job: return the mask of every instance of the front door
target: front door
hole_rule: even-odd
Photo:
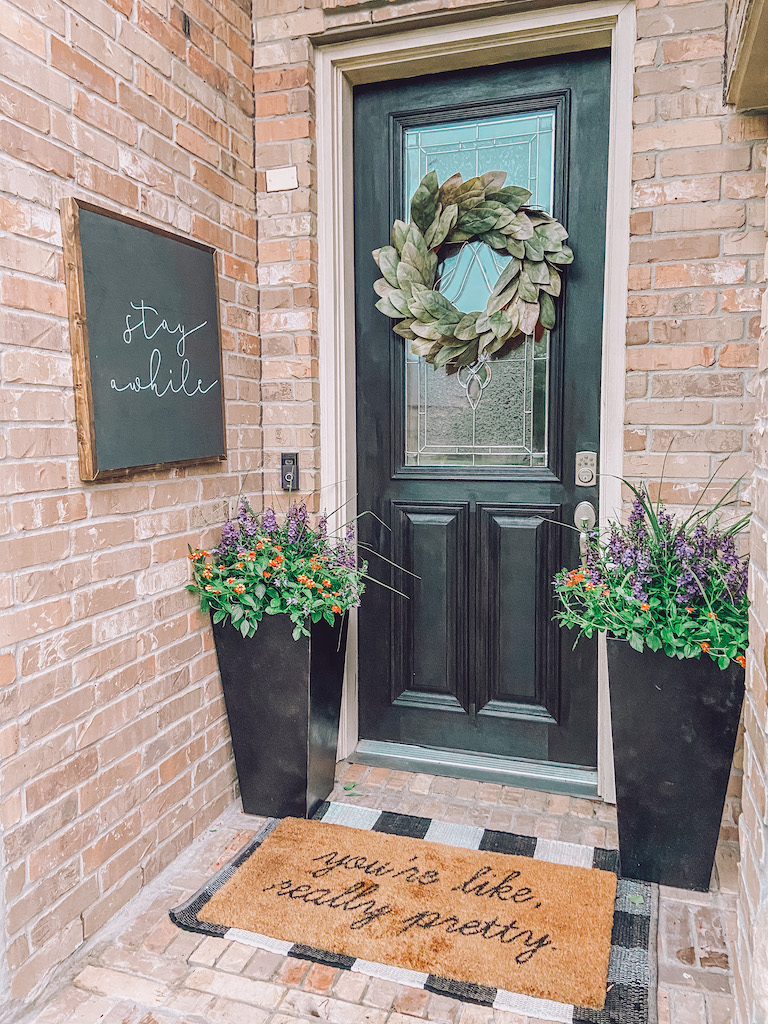
[[[578,564],[578,534],[572,529],[576,504],[585,500],[597,507],[597,486],[576,483],[576,453],[598,452],[610,65],[606,50],[358,87],[354,97],[354,156],[358,511],[371,513],[360,520],[360,540],[415,577],[372,555],[371,572],[384,586],[370,583],[359,614],[359,733],[367,748],[393,752],[417,748],[439,762],[464,753],[595,768],[597,746],[597,661],[595,643],[573,643],[553,622],[552,577],[559,567]],[[441,183],[458,171],[465,179],[493,170],[507,171],[507,182],[531,190],[531,203],[550,212],[567,227],[576,260],[565,272],[556,328],[537,343],[532,337],[506,357],[451,375],[431,367],[392,331],[393,322],[375,309],[374,281],[379,275],[370,251],[388,243],[393,220],[408,219],[408,203],[421,178],[434,168]],[[465,312],[483,309],[505,261],[482,243],[467,243],[439,269],[440,289]]]

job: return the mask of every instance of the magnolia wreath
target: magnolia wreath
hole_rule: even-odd
[[[457,173],[440,185],[435,170],[423,177],[410,202],[410,223],[394,221],[391,245],[374,250],[372,254],[383,276],[373,286],[380,298],[375,307],[388,317],[399,320],[393,331],[412,342],[412,352],[450,373],[483,359],[502,356],[532,335],[538,340],[556,324],[554,299],[562,291],[559,267],[572,263],[573,251],[564,243],[568,236],[564,227],[546,212],[524,206],[532,192],[517,186],[505,186],[506,172],[492,171],[465,181]],[[435,287],[438,264],[457,251],[462,242],[482,241],[496,252],[511,258],[499,277],[483,311],[463,313]]]

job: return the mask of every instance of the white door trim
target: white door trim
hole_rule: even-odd
[[[602,523],[620,507],[623,441],[626,314],[632,143],[632,82],[636,34],[634,0],[597,0],[546,10],[511,14],[317,46],[316,81],[318,156],[318,215],[320,427],[322,505],[327,509],[350,507],[356,492],[353,204],[352,143],[352,86],[360,84],[603,47],[611,47],[611,84],[600,452],[600,516]],[[599,738],[598,763],[601,793],[606,800],[614,800],[613,773],[605,643],[599,653]],[[352,621],[338,755],[349,756],[358,742],[356,630]]]

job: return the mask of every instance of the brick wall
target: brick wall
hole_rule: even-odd
[[[748,657],[744,752],[743,812],[739,820],[741,856],[735,970],[735,980],[738,1020],[743,1024],[768,1022],[768,533],[768,291],[763,287],[758,354],[758,371],[748,388],[757,403],[753,444],[755,465],[752,485],[753,511],[751,543],[750,599],[753,603],[750,615],[750,649]],[[768,208],[766,204],[764,224],[765,266],[768,267]],[[759,62],[765,59],[764,52],[756,57]]]
[[[0,578],[0,741],[3,900],[7,955],[0,985],[0,1018],[11,1000],[28,999],[44,977],[180,852],[233,797],[233,775],[226,722],[209,632],[183,586],[188,574],[186,545],[211,532],[246,477],[250,489],[260,491],[258,347],[255,333],[255,231],[253,215],[252,34],[249,0],[185,0],[188,38],[176,0],[0,0],[0,324],[2,383],[0,387],[0,528],[3,572]],[[139,475],[118,484],[82,484],[79,479],[58,205],[68,195],[81,196],[208,242],[219,249],[230,461],[222,465]]]

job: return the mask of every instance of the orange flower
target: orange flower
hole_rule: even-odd
[[[283,551],[282,550],[282,547],[279,545],[274,545],[274,549],[279,552]]]
[[[237,585],[234,589],[236,594],[240,594],[244,593],[246,589],[245,585],[241,583]]]
[[[610,595],[610,591],[608,588],[604,588],[602,592],[603,596],[607,596]]]
[[[707,642],[701,642],[700,645],[702,651],[706,653],[710,650],[710,644]]]
[[[336,591],[334,591],[332,596],[336,597],[340,596],[340,592]]]
[[[279,567],[283,560],[282,556],[278,556],[270,560],[268,564],[272,567]]]
[[[316,586],[315,582],[310,579],[309,578],[306,582],[306,586],[311,589],[315,587]]]
[[[641,604],[641,609],[642,611],[646,611],[650,610],[650,606],[648,603],[645,603]]]
[[[591,590],[595,589],[594,584],[588,582],[585,586],[585,590],[591,591]]]
[[[688,614],[693,614],[695,609],[693,607],[687,606],[686,609],[685,609]]]
[[[232,584],[236,582],[236,578],[234,577],[228,577],[226,581],[228,584]]]
[[[323,579],[322,582],[323,586],[328,587],[332,586],[331,585],[331,581],[327,579]]]
[[[742,668],[746,668],[746,659],[744,655],[738,655],[735,660],[740,664]]]
[[[240,570],[244,569],[244,564],[243,562],[239,562],[235,564],[234,568]]]
[[[252,550],[248,552],[248,559],[251,561],[255,561],[258,557],[255,551]]]
[[[263,550],[264,545],[263,542],[259,541],[256,545],[256,550]]]
[[[339,605],[335,604],[334,606],[333,604],[332,609],[331,609],[333,613],[340,614],[341,612],[341,608]]]
[[[209,584],[207,586],[206,584],[205,590],[208,592],[213,592],[214,590],[213,586]]]
[[[708,611],[708,618],[713,619],[717,619],[717,617],[716,613],[710,611],[709,613]]]
[[[266,570],[262,572],[262,576],[266,579],[268,579],[271,577],[271,573]]]

